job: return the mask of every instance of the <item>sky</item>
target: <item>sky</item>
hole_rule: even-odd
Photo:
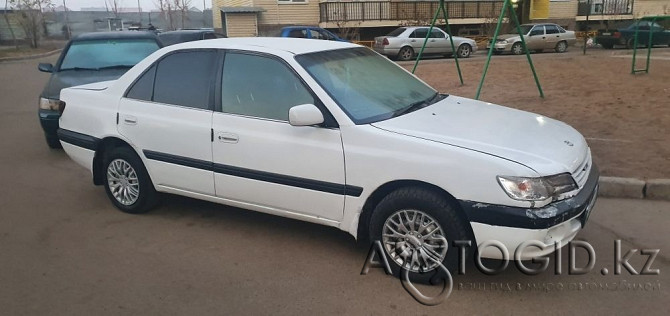
[[[72,10],[79,10],[83,7],[105,7],[105,0],[65,0],[66,6]],[[143,11],[152,10],[157,8],[157,0],[139,0],[140,5]],[[119,0],[119,7],[131,7],[135,8],[138,4],[138,0]],[[191,6],[201,9],[203,9],[203,0],[191,0]],[[63,0],[52,0],[52,3],[56,6],[63,5]],[[211,0],[204,0],[205,4],[207,8],[211,8]]]

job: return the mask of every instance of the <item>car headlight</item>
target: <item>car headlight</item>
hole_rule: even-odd
[[[62,101],[57,99],[53,99],[41,98],[39,100],[39,105],[40,109],[49,110],[59,111],[60,110]]]
[[[506,44],[509,42],[506,40],[498,40],[495,42],[502,44]]]
[[[544,177],[525,177],[503,176],[498,176],[497,179],[503,189],[512,199],[526,201],[538,201],[545,200],[549,198],[554,198],[563,193],[569,192],[577,189],[578,187],[571,175],[567,173]]]

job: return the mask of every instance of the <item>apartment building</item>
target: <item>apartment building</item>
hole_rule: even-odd
[[[213,0],[213,22],[215,28],[231,37],[244,36],[267,36],[277,32],[281,27],[291,25],[316,25],[336,31],[341,28],[357,28],[363,40],[382,34],[400,25],[429,24],[438,6],[438,0],[429,1],[423,0],[414,1],[398,0],[375,1],[361,0]],[[580,29],[586,24],[587,16],[590,24],[601,23],[605,21],[626,22],[643,16],[670,14],[670,0],[512,0],[521,23],[553,22],[570,29]],[[499,14],[503,4],[502,0],[446,0],[451,28],[460,34],[475,35],[483,33],[484,25],[494,23]]]

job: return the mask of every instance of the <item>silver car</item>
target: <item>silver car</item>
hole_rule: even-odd
[[[569,31],[556,24],[545,23],[543,24],[525,24],[520,26],[522,34],[525,34],[524,39],[529,50],[537,52],[547,49],[551,49],[560,53],[567,51],[568,46],[576,44],[576,39],[574,31]],[[519,34],[516,33],[512,34],[504,34],[497,37],[494,47],[494,53],[499,54],[503,52],[510,52],[514,54],[523,54],[524,52]],[[491,43],[487,43],[487,49],[490,49]]]
[[[375,42],[373,48],[378,53],[400,60],[408,60],[412,59],[419,53],[430,28],[428,27],[400,27],[387,35],[375,38]],[[431,32],[428,41],[424,50],[424,54],[436,54],[448,56],[453,54],[449,37],[450,35],[438,28],[434,27]],[[453,41],[459,58],[467,58],[478,49],[476,43],[473,39],[454,36]]]

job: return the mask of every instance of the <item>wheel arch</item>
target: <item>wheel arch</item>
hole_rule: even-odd
[[[127,142],[118,137],[110,136],[103,139],[97,144],[93,161],[92,169],[93,173],[93,181],[95,185],[103,185],[105,177],[104,178],[103,161],[106,152],[114,148],[121,147],[126,147],[130,148],[135,151],[133,147]]]
[[[468,219],[460,204],[454,196],[444,189],[436,185],[427,182],[416,180],[395,180],[383,184],[377,188],[369,195],[364,204],[358,222],[357,235],[357,239],[365,243],[370,242],[368,237],[369,225],[372,214],[375,208],[382,200],[385,196],[398,189],[408,187],[417,187],[427,189],[435,192],[447,198],[457,212],[457,214],[472,240],[476,242],[472,228]]]

